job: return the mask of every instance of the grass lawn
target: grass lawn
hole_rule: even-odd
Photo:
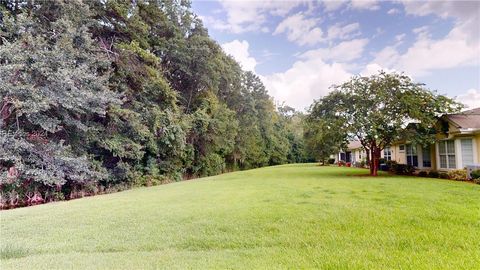
[[[68,269],[72,268],[105,269],[204,269],[208,268],[231,269],[315,268],[330,269],[480,269],[480,185],[436,179],[409,177],[383,176],[375,178],[355,175],[368,173],[364,169],[321,167],[311,164],[299,164],[264,168],[160,186],[136,189],[118,193],[0,212],[1,222],[1,269]]]

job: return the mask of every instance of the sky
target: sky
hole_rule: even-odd
[[[221,45],[225,52],[237,60],[244,70],[251,70],[260,77],[277,104],[286,104],[304,112],[315,100],[328,94],[333,84],[340,84],[355,75],[369,76],[383,70],[391,72],[403,72],[418,82],[424,83],[427,88],[456,99],[471,108],[480,107],[480,1],[387,1],[365,0],[315,1],[246,0],[242,1],[222,0],[208,1],[192,0],[192,9],[202,19],[211,37]]]

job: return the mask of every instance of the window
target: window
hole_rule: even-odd
[[[428,147],[422,147],[422,159],[423,159],[422,163],[423,167],[431,167],[431,155],[430,146],[426,146]]]
[[[387,160],[392,160],[392,153],[390,147],[386,147],[384,150],[384,159]]]
[[[456,168],[455,153],[455,148],[454,141],[452,140],[447,140],[445,141],[440,141],[438,145],[439,147],[440,167],[440,168],[447,169],[452,169]]]
[[[461,139],[461,150],[462,160],[463,166],[472,165],[473,165],[474,162],[473,157],[473,143],[472,139]]]
[[[405,145],[399,145],[399,152],[404,152],[405,150]]]
[[[406,146],[406,150],[407,164],[416,167],[418,167],[418,158],[416,146],[413,146],[410,144]]]

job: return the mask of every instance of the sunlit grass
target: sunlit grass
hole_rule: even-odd
[[[382,176],[377,178],[361,176],[367,170],[332,167],[321,167],[310,164],[271,167],[148,188],[143,188],[112,194],[1,212],[1,269],[64,269],[75,268],[106,269],[176,269],[195,268],[276,269],[280,268],[367,269],[480,269],[480,185],[428,178]]]

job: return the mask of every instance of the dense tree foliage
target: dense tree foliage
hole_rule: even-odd
[[[337,153],[342,149],[346,147],[348,138],[347,133],[344,128],[345,120],[342,116],[337,114],[337,108],[344,105],[348,106],[347,104],[343,104],[344,100],[344,94],[339,92],[334,92],[314,103],[311,107],[309,113],[305,116],[304,127],[304,137],[307,153],[323,164],[326,164],[326,160],[333,154]]]
[[[416,83],[409,77],[403,74],[395,73],[388,73],[381,71],[377,74],[369,77],[356,76],[343,84],[335,86],[333,92],[313,104],[309,118],[316,118],[324,124],[331,126],[346,138],[360,141],[370,157],[370,166],[371,174],[376,176],[378,171],[380,155],[382,150],[396,140],[403,139],[421,143],[431,143],[434,139],[433,134],[428,131],[432,128],[440,116],[447,113],[458,112],[462,106],[449,98],[435,93],[425,88],[422,84]],[[339,137],[332,136],[330,139]],[[410,132],[413,128],[414,132]]]
[[[304,149],[301,133],[301,115],[288,110],[278,110],[258,77],[250,72],[246,72],[211,39],[197,16],[191,12],[189,1],[153,0],[120,0],[92,1],[70,0],[40,1],[2,0],[0,7],[0,183],[2,208],[67,198],[71,198],[138,185],[148,185],[219,173],[229,170],[250,168],[305,160]]]

